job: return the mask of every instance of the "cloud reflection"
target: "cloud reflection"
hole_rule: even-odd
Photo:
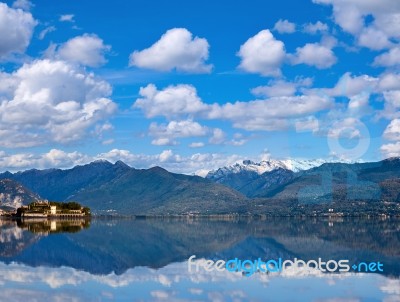
[[[100,300],[120,300],[122,295],[139,295],[137,300],[166,301],[191,301],[195,300],[220,301],[246,301],[262,298],[266,288],[272,292],[281,291],[283,296],[288,298],[296,292],[315,301],[360,301],[363,293],[362,288],[375,283],[373,293],[376,297],[388,301],[395,301],[400,299],[400,281],[396,279],[391,279],[381,275],[348,273],[342,274],[324,274],[317,270],[304,270],[302,275],[288,270],[283,273],[256,274],[249,278],[244,276],[240,273],[222,272],[187,272],[187,262],[170,264],[160,269],[140,267],[127,270],[123,275],[117,275],[113,273],[105,275],[97,275],[67,267],[52,268],[48,267],[32,267],[17,263],[5,264],[0,262],[0,283],[4,289],[2,293],[2,298],[17,297],[14,301],[42,301],[46,300],[57,301],[90,301],[89,297],[95,292],[100,294]],[[341,296],[337,297],[333,296],[326,297],[326,293],[321,295],[325,289],[332,293],[351,291],[351,297]],[[252,289],[248,290],[250,284]]]

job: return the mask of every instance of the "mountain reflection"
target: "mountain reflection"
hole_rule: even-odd
[[[119,275],[132,268],[142,266],[157,269],[173,263],[186,261],[191,255],[201,258],[226,260],[237,257],[241,259],[256,259],[260,257],[264,259],[292,259],[296,257],[305,261],[313,259],[347,259],[351,262],[369,261],[379,261],[384,263],[384,275],[399,277],[400,273],[400,228],[398,220],[340,219],[335,220],[279,218],[263,220],[243,219],[230,220],[190,219],[94,219],[90,221],[43,221],[0,221],[0,261],[10,263],[15,261],[26,265],[56,267],[65,266],[86,271],[93,274],[108,274],[114,272]]]

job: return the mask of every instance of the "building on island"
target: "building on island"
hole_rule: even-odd
[[[60,202],[50,202],[45,200],[43,201],[39,201],[33,202],[27,206],[23,206],[18,208],[16,216],[23,217],[41,218],[50,217],[79,217],[90,216],[90,209],[86,207],[83,207],[79,204],[75,202],[68,202],[64,203]]]

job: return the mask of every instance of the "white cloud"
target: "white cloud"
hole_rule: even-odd
[[[202,142],[193,142],[188,146],[191,148],[200,148],[205,146],[206,145]]]
[[[107,61],[104,56],[112,47],[104,44],[103,40],[95,35],[91,34],[84,34],[84,35],[75,37],[69,40],[65,43],[60,45],[57,51],[57,56],[62,59],[67,61],[76,63],[87,66],[93,67],[97,67],[102,65],[106,63]]]
[[[56,29],[56,27],[54,26],[48,26],[39,33],[38,38],[41,40],[43,40],[47,34],[55,31]]]
[[[129,65],[138,67],[158,70],[163,71],[170,71],[174,69],[185,72],[198,73],[207,73],[211,72],[212,66],[205,63],[207,61],[209,54],[209,45],[206,39],[193,36],[191,32],[184,28],[174,28],[169,30],[155,43],[149,48],[131,53],[129,61]]]
[[[362,134],[358,128],[356,127],[361,123],[355,118],[349,117],[345,118],[345,119],[334,122],[331,126],[328,133],[328,137],[337,139],[340,138],[347,138],[352,139],[357,138],[361,138]]]
[[[373,50],[381,50],[387,48],[393,44],[389,41],[389,40],[388,36],[383,32],[373,27],[369,27],[363,29],[358,37],[358,45],[363,46]]]
[[[204,104],[197,94],[195,87],[188,85],[169,86],[162,90],[158,90],[156,86],[152,84],[150,84],[145,87],[140,88],[139,94],[142,97],[137,99],[133,106],[143,110],[147,117],[164,116],[168,118],[186,116],[192,116],[208,109],[208,105]]]
[[[310,131],[314,133],[318,131],[319,129],[319,123],[318,119],[313,116],[311,116],[306,118],[297,120],[295,123],[295,128],[296,132],[303,132]]]
[[[395,142],[397,143],[391,143],[382,145],[380,149],[381,153],[383,154],[385,158],[393,157],[397,157],[400,156],[400,142]]]
[[[252,94],[259,96],[274,97],[289,96],[293,96],[297,92],[299,88],[311,86],[313,81],[311,78],[298,78],[293,82],[289,82],[282,80],[272,80],[268,82],[268,85],[264,86],[259,86],[251,89]]]
[[[150,294],[152,297],[163,300],[166,299],[164,300],[168,299],[171,299],[171,293],[169,291],[157,290],[153,290],[155,291],[151,291]]]
[[[17,153],[10,155],[4,152],[0,152],[0,169],[8,169],[13,171],[18,170],[23,170],[33,168],[43,169],[50,168],[69,168],[73,166],[86,163],[91,161],[91,157],[83,154],[76,151],[68,153],[64,151],[56,149],[51,149],[49,152],[41,154],[25,153]]]
[[[304,64],[317,67],[319,69],[325,69],[330,67],[336,63],[337,59],[335,55],[332,50],[328,47],[324,45],[317,43],[309,43],[304,46],[296,49],[296,54],[291,57],[293,64]]]
[[[283,96],[293,96],[295,93],[297,89],[296,84],[292,82],[288,82],[281,80],[277,80],[279,81],[270,82],[269,85],[265,86],[260,86],[256,87],[251,90],[252,94],[256,95],[257,96],[276,97]]]
[[[289,20],[283,20],[281,19],[277,21],[274,26],[274,30],[277,31],[282,34],[283,33],[294,33],[296,30],[296,26],[294,23],[287,21]]]
[[[149,129],[149,135],[156,138],[153,140],[153,144],[158,145],[174,145],[178,143],[174,140],[177,138],[198,137],[204,136],[208,134],[209,130],[208,128],[203,126],[198,123],[191,120],[185,120],[181,121],[172,121],[167,124],[163,124],[151,123]]]
[[[380,112],[380,115],[385,118],[390,119],[396,118],[400,118],[400,110],[399,112],[400,104],[400,90],[392,90],[390,91],[385,91],[384,90],[383,95],[385,102],[383,111]]]
[[[280,76],[281,74],[280,66],[285,58],[285,50],[284,43],[275,39],[271,32],[268,30],[262,30],[254,36],[248,39],[241,47],[237,55],[241,58],[241,62],[239,68],[251,73],[259,73],[264,76]]]
[[[223,131],[222,129],[217,128],[213,130],[213,132],[212,136],[209,140],[210,143],[213,144],[220,144],[224,143],[226,139],[226,135]]]
[[[382,1],[366,0],[362,1],[358,0],[313,0],[314,3],[333,5],[333,14],[335,22],[345,31],[354,35],[360,45],[373,49],[381,49],[390,45],[389,40],[393,38],[400,39],[400,2],[391,0],[380,0]],[[365,20],[367,16],[371,16],[373,20],[371,23],[367,24]]]
[[[25,11],[29,11],[33,6],[33,5],[30,1],[26,0],[16,0],[12,5],[13,8],[19,8],[25,10]]]
[[[315,23],[310,23],[306,24],[303,26],[304,32],[311,34],[316,34],[320,32],[321,33],[329,31],[327,30],[329,29],[327,24],[320,22],[322,21],[318,21]]]
[[[217,103],[209,104],[204,103],[197,95],[196,89],[192,86],[186,85],[169,86],[163,90],[158,90],[152,83],[147,86],[140,89],[140,95],[144,97],[137,99],[133,106],[142,109],[147,117],[164,116],[169,119],[176,117],[184,118],[191,117],[189,118],[197,117],[205,119],[221,119],[231,121],[235,127],[250,130],[265,130],[269,131],[285,129],[288,124],[287,118],[297,118],[330,108],[332,104],[331,98],[326,97],[322,97],[315,94],[279,97],[274,97],[262,100],[246,101],[238,101],[234,103],[226,103],[221,105]]]
[[[220,106],[213,106],[208,118],[213,118],[226,119],[232,121],[234,126],[248,130],[265,130],[269,131],[285,129],[287,126],[288,119],[307,115],[330,108],[332,104],[331,99],[322,97],[315,95],[308,96],[302,95],[301,96],[281,97],[275,97],[264,100],[258,100],[246,102],[227,103]]]
[[[12,85],[4,91],[0,91],[2,98],[0,105],[0,146],[11,147],[27,147],[43,144],[47,142],[64,143],[80,140],[87,135],[87,131],[97,124],[101,124],[116,111],[117,105],[108,98],[111,94],[111,88],[108,83],[95,78],[93,74],[89,74],[63,61],[38,60],[23,66],[12,74],[7,74],[8,82]]]
[[[370,112],[369,102],[370,94],[368,93],[360,93],[360,94],[350,97],[350,100],[348,104],[348,111],[350,115],[355,116],[361,116],[365,115]]]
[[[374,61],[373,65],[378,66],[390,67],[391,66],[396,66],[400,65],[400,47],[395,47],[384,53],[378,56],[374,59]]]
[[[179,160],[179,157],[176,157],[173,152],[172,150],[163,150],[158,157],[160,162],[162,163],[164,162],[171,161],[171,160],[175,161]]]
[[[400,119],[395,119],[393,120],[392,120],[385,130],[383,134],[383,137],[388,140],[396,141],[400,141]]]
[[[4,3],[0,3],[0,59],[4,58],[9,55],[15,53],[23,53],[29,44],[32,36],[33,30],[37,23],[33,18],[31,14],[20,9],[14,9],[9,7]]]
[[[353,76],[349,71],[342,76],[340,78],[334,88],[328,89],[322,89],[323,93],[325,93],[331,96],[343,96],[350,97],[361,94],[368,94],[374,92],[379,81],[379,79],[367,75]]]
[[[400,74],[390,73],[386,73],[382,75],[381,74],[379,81],[379,86],[380,91],[395,90],[400,90]]]
[[[64,14],[66,15],[61,15],[59,19],[60,22],[75,22],[74,19],[74,15],[72,14]]]
[[[151,144],[158,146],[169,146],[176,145],[178,141],[172,140],[169,138],[157,138],[152,140]]]

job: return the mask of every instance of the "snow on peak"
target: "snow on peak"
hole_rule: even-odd
[[[256,163],[250,160],[244,160],[240,163],[210,171],[207,175],[207,178],[219,178],[231,174],[235,174],[239,173],[243,171],[254,172],[260,175],[264,173],[276,170],[280,168],[297,172],[310,169],[321,165],[330,161],[320,159],[312,160],[290,159],[275,160],[273,159],[267,159],[260,162]]]

